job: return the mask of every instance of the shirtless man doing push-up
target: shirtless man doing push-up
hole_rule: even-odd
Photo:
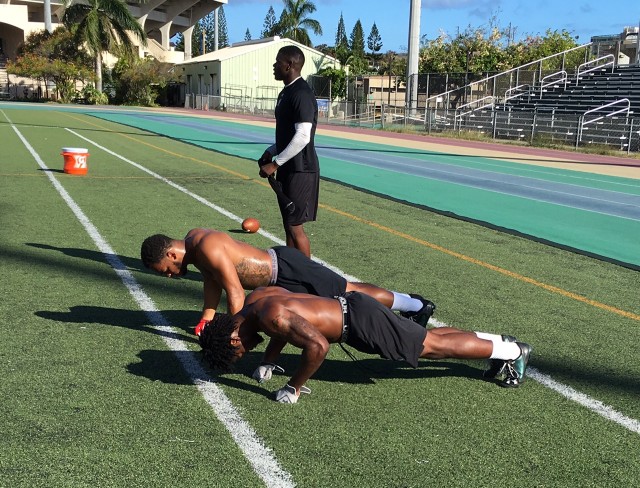
[[[411,321],[397,315],[368,296],[358,292],[348,293],[333,299],[289,292],[279,287],[258,288],[247,296],[245,307],[235,316],[219,315],[213,325],[205,329],[199,339],[205,358],[213,367],[224,371],[263,341],[262,333],[271,338],[265,351],[262,363],[252,375],[260,384],[270,379],[274,371],[285,372],[275,363],[285,345],[290,344],[302,350],[298,368],[284,387],[276,392],[275,400],[282,403],[296,403],[301,393],[311,393],[305,384],[318,369],[326,357],[331,343],[344,343],[364,353],[377,354],[386,359],[405,361],[416,368],[419,358],[436,359],[452,358],[465,359],[490,359],[499,368],[490,367],[483,376],[488,379],[496,378],[502,387],[517,387],[522,383],[532,348],[527,343],[505,341],[501,335],[467,331],[449,327],[426,329]]]
[[[399,311],[401,315],[425,326],[435,309],[434,304],[418,295],[394,292],[366,283],[349,282],[337,273],[307,257],[295,248],[279,246],[263,250],[232,238],[223,232],[201,228],[197,228],[189,231],[182,241],[159,234],[148,237],[141,246],[141,256],[144,266],[168,277],[186,275],[188,265],[193,265],[201,272],[204,282],[204,303],[201,319],[195,330],[197,336],[213,318],[221,298],[222,290],[226,291],[228,312],[235,315],[242,309],[245,299],[245,291],[264,286],[278,286],[290,291],[332,298],[351,291],[357,291],[368,295],[390,309]]]

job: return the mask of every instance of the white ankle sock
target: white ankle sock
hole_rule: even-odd
[[[492,359],[511,360],[515,360],[520,356],[521,352],[520,348],[517,343],[511,342],[493,342],[493,348],[492,353],[490,357]]]
[[[392,292],[394,299],[390,310],[396,310],[402,312],[416,312],[420,310],[423,306],[422,301],[412,298],[407,294],[395,292]]]

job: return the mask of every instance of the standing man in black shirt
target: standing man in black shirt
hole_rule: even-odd
[[[317,212],[319,188],[319,163],[314,144],[318,113],[317,101],[313,92],[300,73],[305,61],[303,51],[296,46],[291,45],[280,48],[273,66],[275,80],[282,80],[285,86],[279,95],[275,110],[276,126],[276,143],[266,150],[260,160],[260,177],[267,177],[276,172],[276,183],[281,185],[283,193],[295,206],[293,211],[282,198],[278,198],[285,233],[287,246],[296,248],[310,258],[310,243],[303,226],[304,222],[315,221]]]

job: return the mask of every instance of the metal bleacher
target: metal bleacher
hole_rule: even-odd
[[[604,146],[629,153],[640,151],[640,63],[616,65],[614,55],[610,54],[590,59],[592,45],[586,44],[483,79],[427,99],[428,112],[425,116],[429,133],[448,130],[478,132],[494,139],[507,139],[539,144],[557,144],[575,146]],[[583,64],[568,66],[565,62],[565,56],[572,54],[585,54]],[[453,102],[461,99],[465,102],[461,105]]]
[[[591,110],[603,107],[602,112],[606,114],[619,110],[626,104],[623,100],[628,100],[628,116],[640,116],[640,66],[635,65],[614,66],[599,68],[584,75],[566,79],[562,82],[543,88],[533,88],[525,95],[507,101],[506,105],[515,110],[536,110],[540,112],[546,112],[553,111],[557,114],[583,114]]]

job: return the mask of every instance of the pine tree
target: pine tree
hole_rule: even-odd
[[[248,27],[245,33],[244,40],[246,41],[250,41],[251,39],[251,34],[249,29]]]
[[[218,47],[223,48],[229,46],[229,42],[227,24],[223,6],[221,5],[218,10]]]
[[[335,48],[342,47],[348,47],[348,43],[345,26],[342,13],[341,14],[337,30],[335,41]]]
[[[367,40],[367,46],[370,50],[373,57],[375,57],[378,51],[380,51],[383,45],[382,40],[375,22],[374,22]]]
[[[194,26],[192,33],[192,38],[191,42],[192,50],[192,57],[196,57],[202,54],[202,26],[199,20]]]
[[[344,22],[342,12],[341,14],[336,34],[335,43],[335,55],[338,60],[343,64],[345,64],[350,54],[349,50],[349,46]]]
[[[358,19],[355,24],[350,36],[350,40],[349,44],[351,51],[352,56],[360,58],[364,58],[365,51],[364,36],[362,25],[360,20]]]
[[[261,38],[265,38],[270,37],[274,35],[273,31],[276,24],[276,19],[275,12],[272,6],[270,6],[265,18],[263,26],[263,30],[261,32]]]
[[[215,33],[215,20],[214,13],[211,12],[201,19],[199,21],[193,32],[192,45],[197,51],[198,55],[214,51]]]
[[[283,37],[284,32],[287,24],[287,13],[285,9],[283,9],[277,22],[273,27],[271,36],[279,36]]]

